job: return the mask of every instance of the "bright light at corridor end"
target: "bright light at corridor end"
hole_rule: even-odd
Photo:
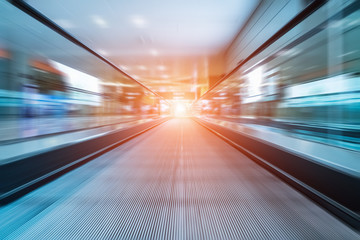
[[[190,112],[189,110],[190,106],[188,102],[184,101],[174,101],[172,105],[172,115],[175,117],[188,117],[190,116]]]

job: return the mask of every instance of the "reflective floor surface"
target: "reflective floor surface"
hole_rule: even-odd
[[[250,160],[238,151],[190,119],[172,119],[153,129],[23,197],[12,203],[0,208],[0,239],[360,239],[358,234],[310,200]]]

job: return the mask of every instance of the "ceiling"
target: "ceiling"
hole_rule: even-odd
[[[136,0],[129,1],[119,0],[64,0],[60,1],[38,0],[25,1],[92,49],[112,62],[135,79],[157,92],[168,98],[172,97],[168,93],[193,93],[194,97],[207,90],[209,78],[215,78],[223,73],[221,54],[230,43],[259,3],[258,0],[247,1],[235,0]]]

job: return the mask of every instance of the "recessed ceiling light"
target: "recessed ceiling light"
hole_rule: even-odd
[[[167,70],[166,69],[166,67],[164,65],[160,65],[156,68],[161,71]]]
[[[121,65],[119,66],[121,70],[126,70],[124,71],[131,69],[127,66],[125,65]]]
[[[159,54],[157,50],[155,49],[151,49],[150,52],[151,55],[156,56]]]
[[[144,17],[137,15],[133,15],[135,16],[131,16],[131,20],[134,25],[139,28],[142,28],[146,26],[147,22]]]
[[[143,65],[141,65],[137,67],[139,68],[137,69],[143,70],[147,70],[147,67]]]
[[[93,22],[97,25],[102,28],[109,28],[108,23],[101,17],[97,15],[92,15],[91,17]]]
[[[100,55],[107,56],[108,54],[108,52],[102,49],[98,49],[98,51],[97,51]]]

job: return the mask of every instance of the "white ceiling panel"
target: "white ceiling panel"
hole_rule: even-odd
[[[130,1],[118,0],[63,0],[59,1],[39,0],[27,0],[28,3],[88,46],[114,63],[132,76],[155,90],[159,90],[159,81],[163,81],[162,89],[177,79],[188,79],[188,84],[185,82],[177,88],[181,91],[192,88],[192,84],[196,84],[193,78],[198,77],[202,74],[206,75],[207,57],[217,54],[225,49],[235,36],[258,4],[259,0],[151,0],[134,0]]]

